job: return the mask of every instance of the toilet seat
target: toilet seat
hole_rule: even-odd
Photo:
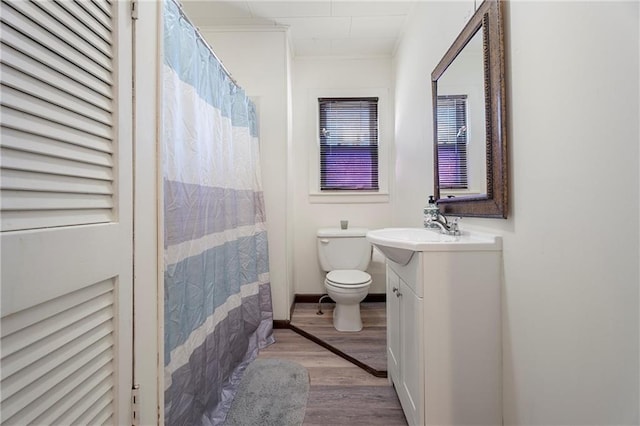
[[[326,277],[326,283],[333,286],[346,289],[351,288],[361,288],[371,284],[371,276],[366,272],[358,270],[335,270],[328,273]]]

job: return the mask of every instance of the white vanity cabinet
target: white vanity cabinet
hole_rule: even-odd
[[[427,251],[416,251],[405,266],[387,259],[387,337],[388,375],[396,390],[409,425],[502,425],[501,364],[501,249],[499,241],[494,248],[460,247],[439,251],[437,246]]]

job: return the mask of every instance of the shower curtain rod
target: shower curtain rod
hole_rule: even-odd
[[[224,65],[222,61],[218,57],[215,53],[213,49],[201,34],[198,28],[193,23],[184,10],[182,4],[177,0],[171,0],[177,6],[182,18],[184,19],[192,26],[197,37],[207,48],[214,57],[218,62],[225,73],[234,84],[238,85],[237,81],[233,78],[231,74]]]

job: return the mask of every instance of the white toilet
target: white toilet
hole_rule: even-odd
[[[328,272],[324,282],[328,295],[337,303],[333,312],[333,325],[337,331],[359,331],[363,328],[360,313],[360,302],[366,297],[372,280],[370,275],[365,272],[371,260],[372,248],[365,236],[368,230],[364,228],[351,228],[347,229],[331,228],[322,228],[317,231],[318,256],[322,270]]]

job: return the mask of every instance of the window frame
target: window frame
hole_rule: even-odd
[[[379,188],[378,167],[378,134],[378,97],[342,97],[338,98],[318,98],[319,114],[320,162],[320,191],[324,192],[337,191],[377,192]]]
[[[309,115],[314,118],[312,122],[314,126],[309,126],[309,132],[313,131],[313,147],[309,152],[308,166],[309,172],[309,202],[314,203],[385,203],[389,201],[389,186],[388,182],[389,170],[389,144],[393,137],[388,133],[392,129],[389,118],[388,90],[381,88],[374,88],[370,89],[336,89],[310,90],[308,96],[310,108]],[[320,115],[318,98],[378,98],[378,190],[321,190],[320,181]]]

